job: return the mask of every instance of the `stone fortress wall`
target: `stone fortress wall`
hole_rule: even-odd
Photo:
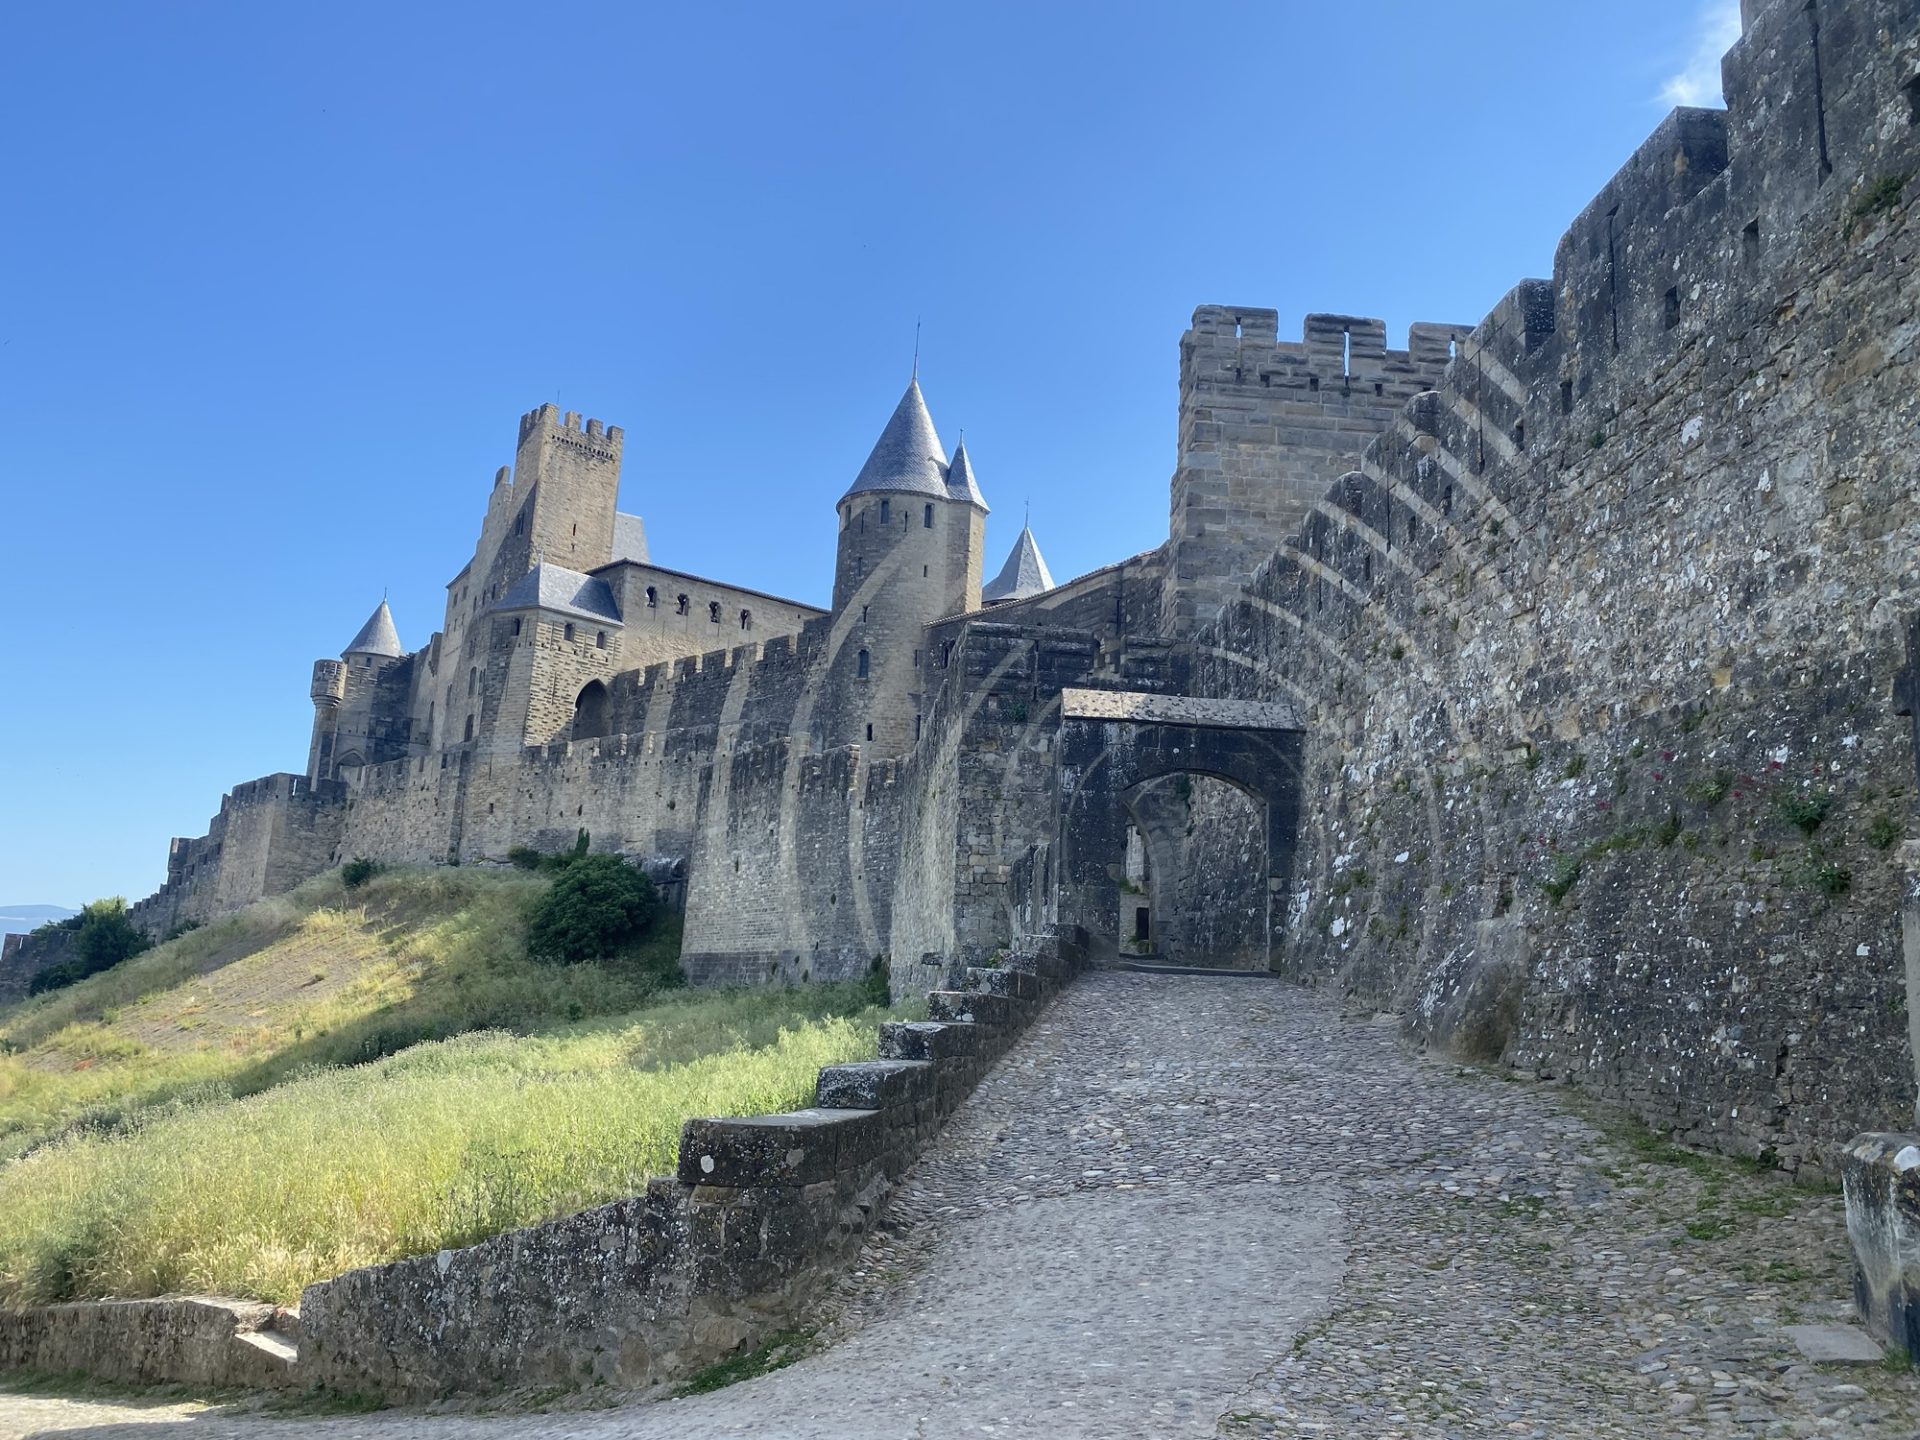
[[[1912,796],[1911,740],[1890,696],[1906,619],[1920,601],[1912,479],[1920,466],[1920,401],[1913,384],[1920,288],[1900,187],[1920,169],[1920,6],[1908,0],[1805,4],[1749,5],[1746,33],[1724,62],[1728,111],[1676,111],[1574,223],[1557,249],[1552,280],[1523,282],[1464,340],[1438,392],[1418,396],[1195,643],[1193,685],[1207,693],[1291,696],[1313,715],[1300,877],[1281,964],[1296,977],[1343,987],[1356,1007],[1403,1011],[1416,1037],[1580,1083],[1724,1149],[1825,1162],[1851,1132],[1906,1117],[1913,1098],[1898,921]]]
[[[978,508],[961,495],[848,492],[832,521],[839,536],[832,610],[711,583],[723,617],[650,628],[639,597],[662,577],[615,512],[620,432],[545,408],[523,418],[515,467],[497,478],[474,557],[449,586],[444,629],[420,650],[322,661],[335,764],[238,788],[203,839],[176,842],[167,886],[137,913],[155,931],[230,908],[348,856],[467,864],[576,835],[686,875],[686,965],[698,980],[843,978],[883,957],[918,984],[1062,920],[1118,944],[1123,851],[1111,809],[1075,830],[1089,774],[1063,754],[1063,692],[1098,689],[1254,703],[1296,714],[1302,770],[1267,814],[1300,822],[1267,842],[1265,902],[1227,912],[1251,826],[1241,805],[1204,799],[1160,853],[1187,887],[1154,899],[1164,927],[1221,917],[1205,944],[1244,950],[1259,927],[1276,968],[1403,1016],[1419,1040],[1589,1084],[1712,1143],[1804,1162],[1910,1101],[1896,927],[1913,768],[1888,696],[1903,618],[1913,608],[1914,284],[1900,180],[1920,168],[1920,0],[1757,4],[1726,66],[1729,111],[1675,111],[1572,225],[1547,281],[1523,282],[1478,326],[1420,325],[1392,352],[1377,321],[1312,315],[1300,343],[1280,343],[1273,311],[1203,305],[1181,347],[1179,447],[1168,544],[1052,589],[981,610]],[[1132,790],[1105,796],[1148,830],[1171,823]],[[1075,721],[1076,757],[1103,732]],[[726,615],[752,608],[751,641]]]

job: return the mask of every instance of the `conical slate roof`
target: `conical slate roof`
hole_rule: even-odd
[[[384,598],[342,653],[343,657],[359,654],[367,654],[398,659],[404,654],[388,604]]]
[[[973,468],[962,437],[957,447],[948,470],[947,481],[947,491],[951,498],[970,502],[984,511],[988,508],[976,481]]]
[[[911,382],[846,495],[880,491],[909,492],[940,498],[948,498],[946,457],[916,380]]]
[[[999,574],[982,589],[982,601],[987,604],[1025,599],[1054,588],[1054,582],[1029,527],[1024,527]]]

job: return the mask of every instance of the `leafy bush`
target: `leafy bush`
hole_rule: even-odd
[[[528,928],[528,953],[534,959],[548,963],[573,964],[609,958],[645,935],[659,909],[658,898],[650,878],[615,855],[577,855],[556,878],[551,889],[534,908]]]
[[[347,890],[354,890],[360,888],[381,871],[382,867],[375,861],[365,858],[356,858],[349,861],[342,867],[341,876],[342,883]]]
[[[88,903],[79,914],[60,926],[75,933],[73,957],[41,972],[29,984],[30,996],[59,989],[111,968],[151,947],[152,941],[129,920],[123,897],[113,897]]]
[[[1835,799],[1833,792],[1822,789],[1803,793],[1788,791],[1781,794],[1778,800],[1778,806],[1783,817],[1809,837],[1829,813]]]
[[[589,832],[581,827],[572,850],[547,854],[528,846],[518,845],[511,847],[507,853],[508,862],[522,870],[554,872],[563,871],[587,855],[590,839]]]

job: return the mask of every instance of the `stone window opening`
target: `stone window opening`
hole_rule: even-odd
[[[1571,413],[1574,399],[1574,384],[1572,379],[1561,381],[1560,388],[1560,408],[1563,415]]]
[[[739,613],[739,626],[742,631],[750,631],[752,626],[752,617],[750,609],[743,608]]]
[[[470,743],[473,738],[473,715],[469,714],[466,718],[464,732],[464,741]]]
[[[890,524],[890,501],[882,498],[879,509],[879,523],[883,526]]]
[[[563,638],[565,642],[571,643],[575,637],[575,626],[571,623],[565,623],[563,631]]]
[[[953,646],[953,641],[943,642],[940,665],[944,669],[949,667]]]
[[[477,683],[477,668],[470,668],[468,688],[467,692],[470,697],[474,694]]]
[[[1757,264],[1760,258],[1761,244],[1760,221],[1756,218],[1747,223],[1741,233],[1743,258],[1748,265]],[[1911,100],[1920,110],[1920,97],[1914,97],[1910,85],[1909,90]],[[1920,80],[1913,83],[1920,84]]]
[[[928,578],[929,574],[929,569],[927,565],[923,564],[923,578]]]
[[[690,600],[688,595],[682,593],[677,596],[676,605],[676,614],[683,616],[688,615],[690,608]]]
[[[934,508],[931,502],[925,504],[923,514],[923,528],[930,529],[934,528]]]
[[[861,611],[861,623],[867,623],[869,607],[868,605],[863,604]]]
[[[857,677],[863,679],[869,678],[870,673],[870,655],[868,650],[862,648],[857,654]]]
[[[870,743],[873,739],[873,724],[870,722],[865,725],[865,739]]]
[[[511,623],[511,634],[516,637],[521,634],[522,624],[521,618],[515,617]]]
[[[711,601],[708,606],[708,610],[710,623],[719,624],[721,616],[721,604],[717,601]]]
[[[648,608],[657,608],[658,595],[656,587],[652,586],[647,586],[645,592],[646,604]]]
[[[914,723],[914,740],[917,742],[921,738],[923,717],[921,713],[916,713]]]
[[[921,665],[921,650],[915,649],[912,655],[912,662],[913,668],[918,669]]]
[[[605,631],[598,631],[596,638],[596,648],[602,650],[607,649],[607,636]]]
[[[1516,420],[1513,429],[1512,438],[1516,449],[1522,451],[1526,450],[1526,432],[1524,419]]]
[[[1681,317],[1681,303],[1677,286],[1668,289],[1665,293],[1663,301],[1663,328],[1672,329],[1678,325]]]

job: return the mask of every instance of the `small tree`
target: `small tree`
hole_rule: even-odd
[[[572,964],[608,957],[647,932],[658,910],[658,897],[650,878],[615,855],[578,855],[557,875],[550,890],[536,905],[529,924],[528,949],[531,958],[548,963]]]
[[[75,932],[72,957],[39,973],[29,984],[29,993],[36,994],[68,986],[91,975],[113,967],[151,947],[152,941],[129,920],[124,897],[111,897],[91,902],[61,927]]]

